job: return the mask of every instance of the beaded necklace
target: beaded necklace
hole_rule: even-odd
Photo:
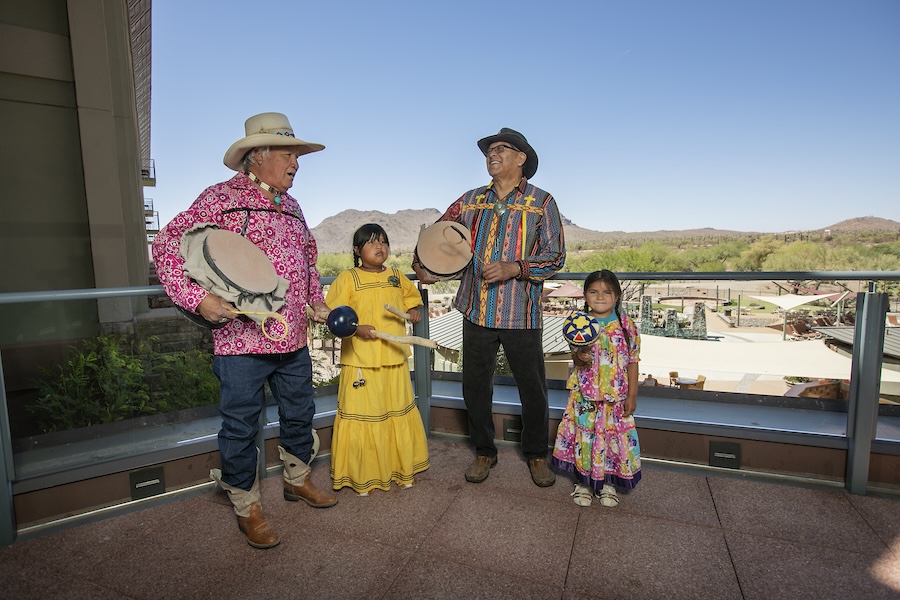
[[[261,181],[256,175],[248,171],[247,175],[250,180],[266,192],[274,194],[273,203],[279,207],[282,203],[281,192],[275,188]]]

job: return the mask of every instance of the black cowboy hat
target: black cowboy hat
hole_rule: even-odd
[[[479,148],[485,156],[491,144],[500,141],[508,143],[526,154],[526,160],[523,166],[523,174],[527,179],[531,179],[537,170],[538,164],[538,156],[525,137],[520,133],[509,128],[503,128],[496,134],[483,138],[477,142]]]

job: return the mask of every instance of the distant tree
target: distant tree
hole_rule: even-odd
[[[771,236],[765,236],[756,241],[747,249],[742,252],[740,256],[735,262],[735,268],[740,271],[758,271],[762,270],[762,265],[768,256],[777,251],[784,243]]]
[[[316,265],[321,277],[335,277],[343,271],[353,266],[352,258],[349,253],[344,253],[340,254],[319,254]]]

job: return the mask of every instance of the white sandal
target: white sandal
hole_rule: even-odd
[[[579,484],[575,484],[574,490],[571,494],[576,505],[583,507],[591,506],[592,501],[592,495],[591,490],[589,487]]]
[[[605,484],[600,492],[597,494],[600,499],[601,504],[606,507],[614,507],[618,505],[619,501],[615,488],[611,485]]]

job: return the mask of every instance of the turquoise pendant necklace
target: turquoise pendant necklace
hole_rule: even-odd
[[[282,193],[275,188],[261,181],[256,175],[251,172],[247,172],[248,178],[262,189],[267,192],[274,194],[274,198],[272,200],[276,206],[280,206],[282,202],[281,194]]]

